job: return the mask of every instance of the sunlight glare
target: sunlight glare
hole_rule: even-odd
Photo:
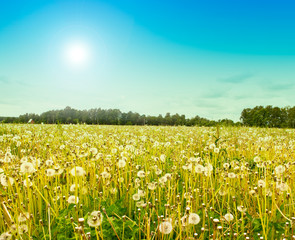
[[[89,50],[87,46],[87,45],[80,43],[72,43],[66,47],[65,56],[67,63],[74,66],[81,66],[86,64],[89,59]]]

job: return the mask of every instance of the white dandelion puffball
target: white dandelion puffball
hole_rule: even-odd
[[[266,184],[264,180],[260,179],[259,181],[258,179],[258,187],[260,187],[265,188]]]
[[[143,200],[136,202],[136,207],[140,208],[141,207],[145,204]]]
[[[200,164],[197,164],[195,167],[195,172],[199,174],[200,174],[204,171],[204,167]]]
[[[76,184],[72,184],[70,187],[70,192],[75,192],[76,190]],[[79,189],[79,184],[77,185],[78,187]]]
[[[259,156],[255,156],[253,160],[254,160],[255,164],[256,163],[260,162],[260,157]]]
[[[23,225],[19,225],[18,228],[18,234],[22,235],[23,234],[27,232],[28,232],[28,226],[25,224],[21,224]]]
[[[214,143],[213,143],[209,145],[209,149],[214,149],[216,147]]]
[[[233,220],[234,218],[234,217],[231,213],[227,213],[227,215],[226,213],[224,217],[225,219],[225,220],[229,222]]]
[[[243,213],[247,211],[247,208],[241,205],[237,207],[238,211],[242,212]]]
[[[9,185],[13,185],[14,183],[14,178],[8,177],[4,175],[0,175],[0,181],[3,186],[8,187]]]
[[[228,177],[232,179],[235,178],[236,178],[236,174],[232,172],[230,172],[229,174],[228,172]]]
[[[8,240],[12,239],[12,236],[10,232],[5,232],[1,234],[0,237],[1,240],[3,239],[4,240]]]
[[[26,178],[23,182],[23,183],[25,187],[30,186],[32,186],[32,183],[29,178],[27,182],[27,180]]]
[[[167,178],[164,176],[160,178],[159,181],[160,184],[165,184],[163,183],[167,182]]]
[[[167,180],[171,180],[172,176],[172,174],[170,173],[166,173],[165,176],[167,179]]]
[[[172,225],[170,221],[165,221],[161,223],[159,227],[159,231],[164,234],[168,234],[171,233],[171,232],[173,229]]]
[[[80,176],[84,176],[86,174],[85,170],[81,167],[73,167],[75,168],[71,169],[70,174],[75,177],[75,176],[79,177]]]
[[[162,174],[162,170],[158,168],[157,168],[155,172],[157,174],[155,175],[159,175]]]
[[[55,174],[55,175],[59,175],[63,173],[64,169],[59,166],[60,165],[56,165],[54,166]]]
[[[101,173],[102,178],[105,179],[112,177],[111,176],[111,174],[106,171],[105,171]]]
[[[218,148],[214,148],[214,153],[219,153],[220,151],[220,149]]]
[[[72,195],[67,199],[69,200],[67,200],[69,204],[77,204],[79,202],[79,198],[73,195]]]
[[[98,149],[94,147],[93,148],[89,148],[91,149],[89,150],[93,156],[97,154],[98,153]]]
[[[126,161],[122,159],[121,158],[118,162],[118,164],[117,164],[119,168],[124,168],[126,165]]]
[[[285,167],[282,165],[280,165],[275,168],[275,173],[279,175],[285,172]]]
[[[23,212],[25,213],[20,213],[19,217],[18,218],[18,222],[22,223],[23,222],[27,222],[25,221],[29,220],[30,216],[29,212]]]
[[[190,213],[188,219],[189,224],[191,224],[195,225],[199,223],[200,222],[200,218],[198,214],[194,213]]]
[[[145,172],[141,170],[139,172],[138,170],[137,176],[141,178],[144,178],[145,176]]]
[[[226,170],[229,169],[230,165],[229,163],[224,163],[223,166]]]
[[[140,197],[144,197],[145,195],[145,191],[140,189],[138,189],[138,195],[139,193]]]
[[[153,182],[149,183],[148,184],[148,189],[151,190],[155,190],[156,188],[156,184]]]
[[[25,162],[21,164],[20,168],[20,172],[24,174],[27,173],[33,173],[35,170],[34,165],[32,163],[28,162]]]
[[[101,225],[103,218],[103,216],[100,211],[93,211],[89,216],[87,222],[90,227],[96,227]]]
[[[50,160],[46,160],[45,164],[47,165],[45,166],[52,166],[54,164],[53,160],[49,159]]]
[[[46,175],[49,177],[55,176],[56,172],[54,169],[47,169],[46,171]]]
[[[140,194],[137,193],[132,196],[132,197],[134,201],[139,201],[140,199]]]
[[[276,187],[279,191],[284,192],[289,190],[289,187],[287,183],[282,183],[284,182],[280,183],[276,182]]]

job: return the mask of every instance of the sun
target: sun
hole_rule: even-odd
[[[70,43],[72,44],[68,44],[65,49],[65,58],[67,63],[74,66],[81,66],[86,65],[89,60],[90,55],[89,48],[86,44],[80,43]]]

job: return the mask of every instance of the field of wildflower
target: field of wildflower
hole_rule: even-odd
[[[1,124],[0,129],[0,183],[1,198],[0,239],[139,239],[143,240],[194,239],[295,239],[295,203],[294,199],[295,179],[295,131],[287,129],[270,129],[238,127],[217,127],[212,128],[196,127],[109,126],[71,125],[19,125]]]

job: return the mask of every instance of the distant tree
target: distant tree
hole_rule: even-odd
[[[291,108],[287,108],[286,110],[287,114],[287,126],[291,128],[295,128],[295,106]]]
[[[172,121],[171,114],[170,113],[166,113],[164,120],[164,124],[167,125],[172,125],[173,122]]]
[[[261,106],[257,106],[251,109],[249,108],[243,109],[240,119],[242,123],[243,124],[247,126],[268,127],[274,127],[278,128],[285,127],[290,127],[295,125],[292,122],[292,118],[290,113],[292,112],[291,108],[284,108],[274,107],[270,105],[269,105],[265,107]]]
[[[235,124],[233,120],[227,119],[223,119],[218,121],[221,125],[228,126],[234,126]]]
[[[132,125],[171,125],[202,126],[214,126],[220,123],[215,121],[204,118],[199,117],[198,115],[192,118],[188,119],[183,115],[166,113],[165,118],[160,114],[157,116],[151,116],[141,115],[138,113],[130,111],[126,113],[122,112],[118,109],[109,109],[93,108],[89,110],[77,110],[68,106],[61,110],[52,110],[44,112],[41,115],[30,113],[23,114],[16,118],[1,117],[0,122],[5,122],[9,123],[13,122],[18,123],[27,123],[31,119],[33,119],[35,123],[41,123],[54,124],[58,123],[65,124],[73,124],[82,123],[91,124]],[[291,116],[292,112],[291,110],[286,111],[286,116]],[[232,124],[231,120],[227,120],[226,123],[228,124]],[[226,120],[220,120],[223,122]],[[245,117],[245,121],[247,120]]]

